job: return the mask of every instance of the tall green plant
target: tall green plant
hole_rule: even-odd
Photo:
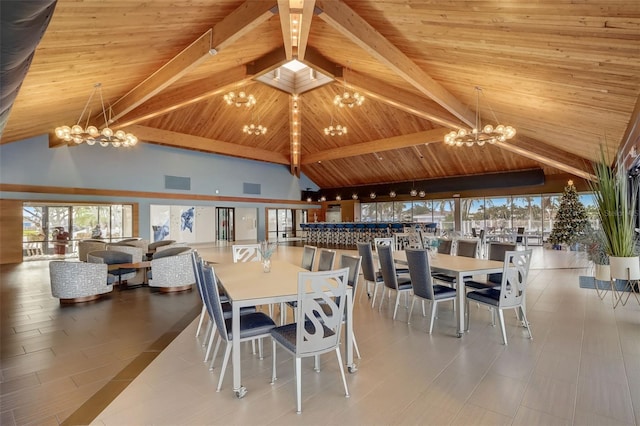
[[[618,164],[610,167],[603,148],[601,146],[601,158],[599,162],[594,163],[594,172],[597,180],[589,184],[593,191],[604,235],[604,241],[607,253],[611,256],[620,257],[631,257],[636,255],[635,244],[635,205],[636,198],[635,191],[629,191],[630,183],[623,167]]]

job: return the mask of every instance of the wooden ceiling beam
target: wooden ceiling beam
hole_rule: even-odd
[[[112,123],[145,102],[177,80],[185,74],[197,66],[207,58],[215,53],[211,46],[212,30],[210,29],[193,42],[187,47],[158,70],[152,74],[126,94],[111,105],[109,113],[109,123]],[[100,113],[92,121],[100,122]]]
[[[442,142],[445,134],[450,130],[443,128],[439,128],[406,135],[398,136],[331,149],[315,153],[304,155],[301,162],[303,165],[313,163],[320,161],[332,160],[369,154],[410,147],[427,143]]]
[[[357,73],[351,70],[343,70],[346,79],[350,85],[369,97],[403,111],[445,127],[459,127],[463,125],[457,118],[445,110],[439,105],[431,100],[420,96],[413,93],[388,84],[386,82]]]
[[[640,153],[640,127],[640,94],[636,100],[634,109],[631,115],[623,136],[618,153],[618,157],[622,159],[622,163],[625,168],[626,169],[630,168],[634,162],[636,158]]]
[[[278,12],[279,14],[285,53],[287,61],[293,60],[293,53],[292,32],[290,15],[291,13],[289,4],[289,0],[278,0]]]
[[[306,65],[322,73],[327,76],[335,79],[343,76],[343,68],[339,66],[335,63],[329,60],[322,55],[319,51],[312,47],[308,47],[306,51],[305,57],[303,61]]]
[[[191,104],[199,102],[211,97],[220,95],[234,88],[251,83],[252,76],[247,73],[245,66],[239,66],[207,78],[196,81],[184,87],[173,89],[155,97],[122,118],[118,123],[118,127],[127,127],[158,116],[163,115]]]
[[[109,113],[109,123],[113,123],[160,92],[211,56],[226,48],[270,18],[275,12],[275,3],[267,2],[259,2],[248,0],[233,12],[197,39],[181,52],[122,97],[111,105]]]
[[[247,0],[239,7],[213,27],[213,33],[212,44],[213,48],[219,51],[226,49],[238,40],[255,29],[268,20],[277,13],[276,1],[263,1]]]
[[[320,0],[317,5],[322,12],[317,16],[389,68],[421,92],[432,99],[467,125],[473,127],[475,123],[474,113],[468,109],[460,101],[426,73],[416,64],[367,22],[358,15],[343,2],[336,0]]]
[[[301,61],[305,59],[311,24],[315,9],[316,0],[303,0],[303,3],[298,40],[297,59]]]
[[[288,165],[290,160],[286,155],[254,147],[241,145],[170,131],[138,125],[128,126],[126,130],[133,133],[143,142],[154,143],[179,148],[199,151],[237,157],[259,161]]]
[[[595,180],[591,163],[587,160],[583,158],[524,136],[518,135],[515,142],[498,142],[494,145],[503,149],[536,161],[582,178],[589,180]]]
[[[122,118],[118,123],[118,127],[126,127],[170,112],[188,105],[199,102],[208,98],[220,95],[230,90],[254,84],[252,80],[256,75],[261,75],[279,66],[286,61],[284,53],[281,49],[277,49],[245,66],[239,66],[212,76],[193,82],[186,86],[177,88],[163,93],[150,100]]]

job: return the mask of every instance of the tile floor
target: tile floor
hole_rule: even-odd
[[[303,363],[303,414],[295,414],[293,363],[282,351],[278,355],[278,382],[270,386],[271,364],[270,349],[262,361],[252,354],[249,345],[243,346],[243,383],[250,391],[243,400],[234,398],[229,367],[221,393],[216,392],[220,361],[212,373],[203,362],[202,339],[195,339],[195,318],[199,310],[195,293],[165,297],[141,289],[121,292],[92,305],[60,308],[47,292],[46,266],[2,268],[1,424],[66,424],[91,423],[99,425],[148,424],[389,424],[637,425],[640,420],[640,308],[633,298],[626,306],[612,309],[610,300],[601,301],[593,290],[578,288],[578,276],[589,274],[581,254],[536,249],[529,280],[528,313],[535,339],[530,341],[512,314],[507,313],[509,346],[502,345],[499,328],[491,327],[489,311],[471,306],[471,331],[460,340],[455,337],[455,318],[450,307],[443,303],[432,335],[427,334],[428,321],[416,308],[410,325],[406,324],[407,310],[400,309],[396,321],[391,320],[392,305],[384,305],[382,312],[371,309],[365,295],[355,306],[355,331],[362,356],[356,373],[348,375],[351,398],[344,398],[335,359],[330,353],[322,357],[322,372],[314,372],[310,363]],[[204,247],[198,249],[206,260],[230,261],[229,247]],[[299,263],[301,248],[280,246],[276,256]]]

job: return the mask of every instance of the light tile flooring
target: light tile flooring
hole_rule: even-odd
[[[580,254],[536,249],[529,281],[528,312],[535,340],[529,340],[513,314],[507,314],[509,346],[502,346],[499,328],[491,327],[489,311],[471,306],[471,331],[460,340],[455,337],[455,320],[451,307],[443,303],[432,336],[426,333],[428,322],[416,308],[410,325],[406,325],[407,310],[401,309],[395,322],[391,318],[392,306],[385,303],[381,312],[371,309],[365,295],[355,306],[355,331],[362,356],[356,373],[348,375],[351,398],[344,398],[335,359],[330,353],[322,357],[322,372],[316,373],[309,362],[303,362],[303,414],[296,415],[292,360],[282,351],[278,353],[278,382],[270,386],[271,364],[270,349],[260,362],[247,345],[242,348],[243,383],[250,392],[240,401],[232,393],[231,367],[227,369],[222,391],[216,392],[220,361],[212,373],[202,361],[204,353],[200,340],[194,337],[198,309],[194,293],[166,297],[141,289],[112,294],[111,299],[80,307],[60,308],[43,289],[49,286],[45,266],[2,268],[2,282],[2,424],[57,424],[65,419],[95,418],[94,424],[476,424],[519,424],[634,425],[640,421],[640,308],[634,299],[625,306],[612,309],[610,300],[601,301],[593,290],[578,288],[578,276],[589,274]],[[198,248],[205,260],[230,261],[229,247]],[[297,263],[301,259],[301,248],[280,246],[276,256]],[[137,377],[123,366],[141,361],[145,354],[154,360]],[[161,352],[162,340],[170,341],[174,334],[178,336]],[[115,306],[125,302],[125,310]],[[183,332],[174,331],[187,324]]]

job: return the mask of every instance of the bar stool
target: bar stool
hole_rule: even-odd
[[[356,239],[355,230],[356,232],[356,225],[353,223],[346,223],[345,225],[344,223],[345,241],[345,245],[350,246],[355,245]]]

